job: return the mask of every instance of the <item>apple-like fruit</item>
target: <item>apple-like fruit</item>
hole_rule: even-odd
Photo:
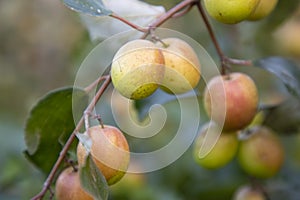
[[[268,178],[274,176],[280,169],[284,161],[284,152],[283,147],[279,140],[276,136],[271,129],[261,126],[256,126],[251,129],[252,132],[249,138],[245,140],[240,143],[240,147],[238,151],[238,160],[243,170],[249,174],[255,177],[260,178]]]
[[[247,19],[247,20],[254,21],[259,20],[267,16],[273,11],[277,4],[278,0],[260,0],[257,7],[256,7],[254,11]]]
[[[165,63],[165,73],[164,78],[160,87],[165,91],[172,94],[179,94],[184,93],[193,89],[198,83],[200,79],[200,63],[197,54],[189,44],[181,39],[177,38],[166,38],[156,44],[160,47],[164,57]]]
[[[300,33],[299,35],[300,29],[300,25],[299,21],[300,15],[300,8],[299,8],[296,13],[292,15],[293,16],[280,26],[278,28],[273,34],[274,38],[274,42],[276,42],[276,46],[279,51],[280,49],[280,52],[285,54],[289,56],[293,56],[294,57],[299,58],[300,54]]]
[[[211,122],[203,128],[200,132],[199,136],[196,138],[196,142],[194,144],[193,152],[195,161],[201,166],[205,168],[211,169],[215,169],[220,168],[224,166],[232,160],[236,154],[238,147],[238,141],[236,132],[232,132],[228,133],[222,132],[221,128],[214,122]]]
[[[93,200],[93,197],[86,192],[81,186],[80,182],[79,173],[72,168],[74,167],[68,167],[59,175],[55,185],[55,195],[57,200]]]
[[[266,198],[264,194],[259,190],[247,185],[246,185],[237,189],[237,190],[234,194],[233,200],[266,200]]]
[[[209,15],[218,21],[228,24],[234,24],[242,21],[246,19],[250,16],[257,6],[259,2],[259,0],[204,0],[204,4],[207,11]]]
[[[223,127],[224,131],[233,131],[241,129],[245,127],[250,124],[256,114],[258,107],[258,92],[256,86],[254,82],[248,75],[241,73],[236,72],[226,75],[220,75],[213,78],[209,81],[205,89],[204,96],[204,106],[207,113],[209,117]]]
[[[153,43],[147,40],[138,39],[129,42],[124,45],[118,50],[113,59],[111,67],[111,72],[112,82],[116,90],[126,97],[134,100],[141,99],[147,97],[152,94],[156,90],[163,79],[165,67],[164,66],[164,60],[163,55],[160,49]]]
[[[100,126],[94,126],[88,129],[86,133],[91,139],[92,143],[90,153],[95,163],[106,179],[109,186],[118,182],[124,175],[129,165],[130,157],[129,147],[126,139],[122,132],[117,128],[112,126],[104,125],[104,127]],[[79,165],[83,167],[87,153],[86,149],[82,143],[79,143],[77,149],[77,156]]]

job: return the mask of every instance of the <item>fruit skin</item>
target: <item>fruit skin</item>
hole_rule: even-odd
[[[260,178],[268,178],[274,176],[280,169],[284,161],[284,152],[283,147],[279,140],[276,136],[271,129],[261,126],[257,126],[252,129],[253,133],[248,139],[241,142],[240,147],[238,151],[238,160],[243,170],[249,174],[255,177]]]
[[[204,4],[210,16],[219,21],[223,23],[230,24],[234,24],[242,21],[248,18],[254,11],[257,6],[259,2],[259,0],[204,0]]]
[[[124,175],[128,167],[130,159],[129,147],[126,139],[123,134],[118,128],[111,126],[105,125],[103,129],[101,126],[96,126],[89,128],[88,133],[92,141],[91,154],[93,160],[106,179],[109,186],[118,182]],[[77,147],[77,152],[78,162],[81,167],[84,163],[87,153],[86,148],[80,142]]]
[[[93,197],[83,190],[83,189],[80,184],[80,182],[79,173],[72,168],[73,167],[68,167],[60,174],[56,182],[55,189],[55,195],[57,200],[93,200]]]
[[[278,0],[260,0],[258,4],[258,5],[254,11],[247,19],[247,20],[254,21],[259,20],[267,16],[273,11],[277,4]]]
[[[115,55],[112,62],[111,71],[112,82],[115,88],[124,96],[131,99],[141,99],[147,97],[153,93],[159,86],[164,76],[164,59],[162,54],[159,48],[155,46],[155,44],[147,40],[137,39],[139,40],[134,40],[127,43],[120,48]]]
[[[248,75],[241,73],[236,72],[228,75],[221,76],[217,76],[211,79],[208,83],[205,90],[204,95],[204,107],[209,117],[220,125],[218,126],[223,126],[224,131],[233,131],[241,129],[245,127],[250,124],[256,114],[258,106],[258,92],[256,86],[254,82]]]
[[[236,154],[238,147],[238,141],[236,132],[228,133],[222,132],[220,135],[221,129],[218,125],[211,121],[209,126],[205,126],[201,131],[194,144],[193,152],[194,156],[194,159],[199,165],[208,169],[216,169],[224,166],[232,160]],[[211,150],[205,155],[199,155],[200,150],[205,151]],[[208,134],[209,137],[207,138],[204,137]],[[212,149],[208,149],[213,145],[214,145]],[[207,146],[202,146],[206,143]],[[216,143],[215,142],[216,139],[218,139]]]
[[[178,38],[166,38],[162,40],[165,45],[169,45],[165,48],[161,42],[155,43],[160,47],[164,57],[166,69],[165,68],[165,73],[161,88],[165,91],[169,93],[178,94],[184,93],[188,91],[193,89],[198,83],[200,79],[200,63],[198,59],[197,55],[191,46],[186,42]]]
[[[263,193],[260,191],[247,185],[239,188],[238,189],[235,193],[233,199],[234,200],[266,200],[266,199]]]

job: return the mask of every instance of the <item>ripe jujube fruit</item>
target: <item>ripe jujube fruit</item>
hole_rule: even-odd
[[[58,177],[55,187],[55,195],[57,200],[93,200],[93,197],[86,192],[81,186],[80,182],[79,173],[72,168],[74,167],[69,167],[62,171],[61,173]]]
[[[223,23],[230,24],[234,24],[242,21],[248,18],[254,11],[257,6],[259,2],[259,0],[204,0],[204,4],[206,9],[207,9],[208,14],[214,18],[215,19]]]
[[[201,166],[210,169],[216,169],[224,166],[232,160],[236,154],[238,147],[238,141],[236,132],[228,133],[222,132],[221,128],[214,122],[210,122],[209,124],[202,128],[202,129],[194,144],[194,150],[193,148],[194,157],[195,161]]]
[[[258,92],[256,86],[254,82],[248,75],[241,73],[236,72],[226,75],[221,76],[217,76],[211,79],[208,83],[205,90],[204,95],[204,106],[207,113],[209,117],[216,122],[219,126],[223,126],[224,131],[232,131],[241,129],[249,125],[256,114],[258,106]]]
[[[132,99],[141,99],[147,97],[156,91],[164,76],[164,59],[161,50],[153,43],[147,40],[138,39],[129,42],[124,45],[118,50],[113,59],[111,67],[111,72],[112,82],[116,90],[126,97]]]
[[[112,126],[104,125],[104,127],[100,126],[96,126],[89,128],[85,134],[88,134],[92,141],[91,152],[90,152],[93,160],[106,179],[108,184],[111,185],[119,181],[125,174],[129,164],[130,159],[130,155],[129,148],[127,141],[122,132],[117,128]],[[87,155],[86,148],[80,142],[77,148],[77,152],[78,162],[80,166],[84,165],[85,159]]]
[[[178,38],[166,38],[161,40],[163,42],[157,42],[157,46],[161,47],[161,50],[163,54],[165,63],[165,74],[161,86],[162,89],[168,93],[181,94],[193,89],[198,83],[200,79],[200,63],[196,53],[190,45],[186,42]],[[167,45],[166,47],[163,45]]]
[[[251,133],[250,137],[248,139],[241,141],[239,150],[238,151],[238,160],[243,170],[249,174],[255,177],[260,178],[268,178],[274,176],[280,169],[284,161],[284,152],[283,147],[279,140],[272,130],[266,127],[261,126],[257,126],[250,129]]]

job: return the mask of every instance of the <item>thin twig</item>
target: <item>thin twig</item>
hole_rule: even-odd
[[[85,92],[88,93],[92,91],[92,89],[93,89],[102,81],[106,79],[106,76],[102,76],[100,77],[88,86],[85,88],[84,89]]]
[[[248,60],[236,59],[230,58],[226,56],[223,57],[223,58],[227,63],[235,65],[251,66],[253,66],[253,64],[252,60]]]
[[[222,50],[219,44],[215,35],[212,27],[204,10],[201,4],[201,2],[198,2],[197,5],[197,7],[201,15],[206,27],[208,31],[212,41],[221,60],[225,57],[225,55]]]
[[[188,6],[192,6],[197,4],[200,1],[198,0],[184,0],[169,10],[164,14],[160,16],[157,20],[150,24],[148,30],[141,38],[144,39],[149,35],[151,29],[155,29],[155,28],[160,26],[169,19],[171,18],[177,13],[181,10]]]
[[[231,69],[230,68],[230,64],[236,65],[240,65],[249,66],[253,65],[252,61],[250,60],[243,60],[230,58],[225,55],[222,50],[216,37],[212,27],[204,10],[202,4],[201,6],[201,2],[197,2],[197,7],[199,11],[207,29],[209,33],[211,39],[214,45],[221,62],[221,74],[224,75],[226,74],[227,70]]]
[[[120,21],[121,21],[133,28],[137,30],[146,33],[144,32],[148,32],[148,28],[141,27],[137,25],[132,23],[124,18],[121,18],[123,17],[117,15],[117,14],[114,13],[110,15],[112,17],[119,20]]]
[[[173,14],[172,18],[178,18],[183,16],[189,12],[189,11],[194,7],[192,6],[196,4],[191,4],[189,5],[185,8],[183,10],[176,12],[178,13]]]
[[[61,151],[57,160],[47,178],[40,193],[31,199],[34,200],[39,200],[43,198],[48,190],[50,189],[50,186],[55,176],[55,175],[64,159],[71,145],[76,137],[76,135],[84,124],[84,117],[82,116],[80,120]],[[97,92],[95,96],[91,102],[88,106],[86,110],[92,111],[100,98],[110,83],[111,79],[110,75],[106,75],[102,80],[106,79],[105,80],[98,91]]]

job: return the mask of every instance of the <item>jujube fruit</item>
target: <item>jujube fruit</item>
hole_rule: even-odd
[[[230,24],[234,24],[242,21],[248,18],[254,11],[257,6],[259,2],[259,0],[204,0],[204,4],[207,10],[208,14],[214,18],[215,19],[223,23]]]
[[[129,42],[124,45],[118,50],[113,59],[111,67],[111,72],[112,82],[116,90],[126,97],[132,99],[141,99],[147,97],[153,93],[159,86],[164,76],[164,59],[161,50],[153,43],[147,40],[138,39]]]
[[[106,179],[108,184],[111,185],[119,181],[125,174],[129,164],[130,159],[130,155],[129,148],[127,141],[123,134],[118,128],[111,126],[105,125],[103,129],[101,126],[95,126],[88,129],[88,132],[84,133],[89,135],[92,141],[91,152],[90,152],[93,160]],[[77,148],[77,152],[78,162],[80,166],[84,165],[85,159],[87,155],[86,148],[80,142]]]
[[[266,200],[266,198],[264,194],[259,190],[251,187],[251,186],[245,185],[247,186],[243,186],[239,188],[238,188],[234,195],[233,200]]]
[[[163,45],[161,42],[157,42],[157,46],[161,47],[161,50],[163,54],[165,63],[165,74],[163,79],[161,88],[168,93],[181,94],[193,89],[198,83],[200,79],[200,63],[198,59],[197,55],[193,48],[186,42],[181,39],[177,38],[166,38],[162,39]],[[164,45],[168,45],[165,48]]]
[[[74,171],[73,167],[69,167],[62,171],[61,173],[58,177],[55,187],[55,195],[57,200],[93,200],[93,197],[86,192],[81,186],[79,175],[78,171]]]
[[[256,7],[254,11],[247,19],[248,20],[254,21],[259,20],[267,16],[273,11],[277,4],[278,0],[260,0],[257,7]]]
[[[210,169],[216,169],[224,166],[232,160],[236,154],[238,147],[238,141],[236,132],[230,133],[226,133],[222,132],[221,128],[217,126],[214,122],[210,122],[210,124],[203,127],[199,135],[196,139],[193,150],[194,156],[195,161],[201,166]]]
[[[252,128],[252,133],[248,139],[241,141],[239,150],[238,151],[238,160],[243,170],[249,174],[255,177],[260,178],[268,178],[274,176],[280,169],[283,163],[284,159],[284,152],[283,147],[278,137],[274,134],[272,130],[266,127],[261,126],[257,126]]]
[[[210,80],[207,85],[204,94],[204,106],[207,113],[209,117],[220,125],[226,131],[232,131],[241,129],[249,125],[256,114],[258,106],[258,92],[256,86],[254,82],[248,75],[241,73],[236,73],[225,75],[221,76],[221,75],[215,77]]]

